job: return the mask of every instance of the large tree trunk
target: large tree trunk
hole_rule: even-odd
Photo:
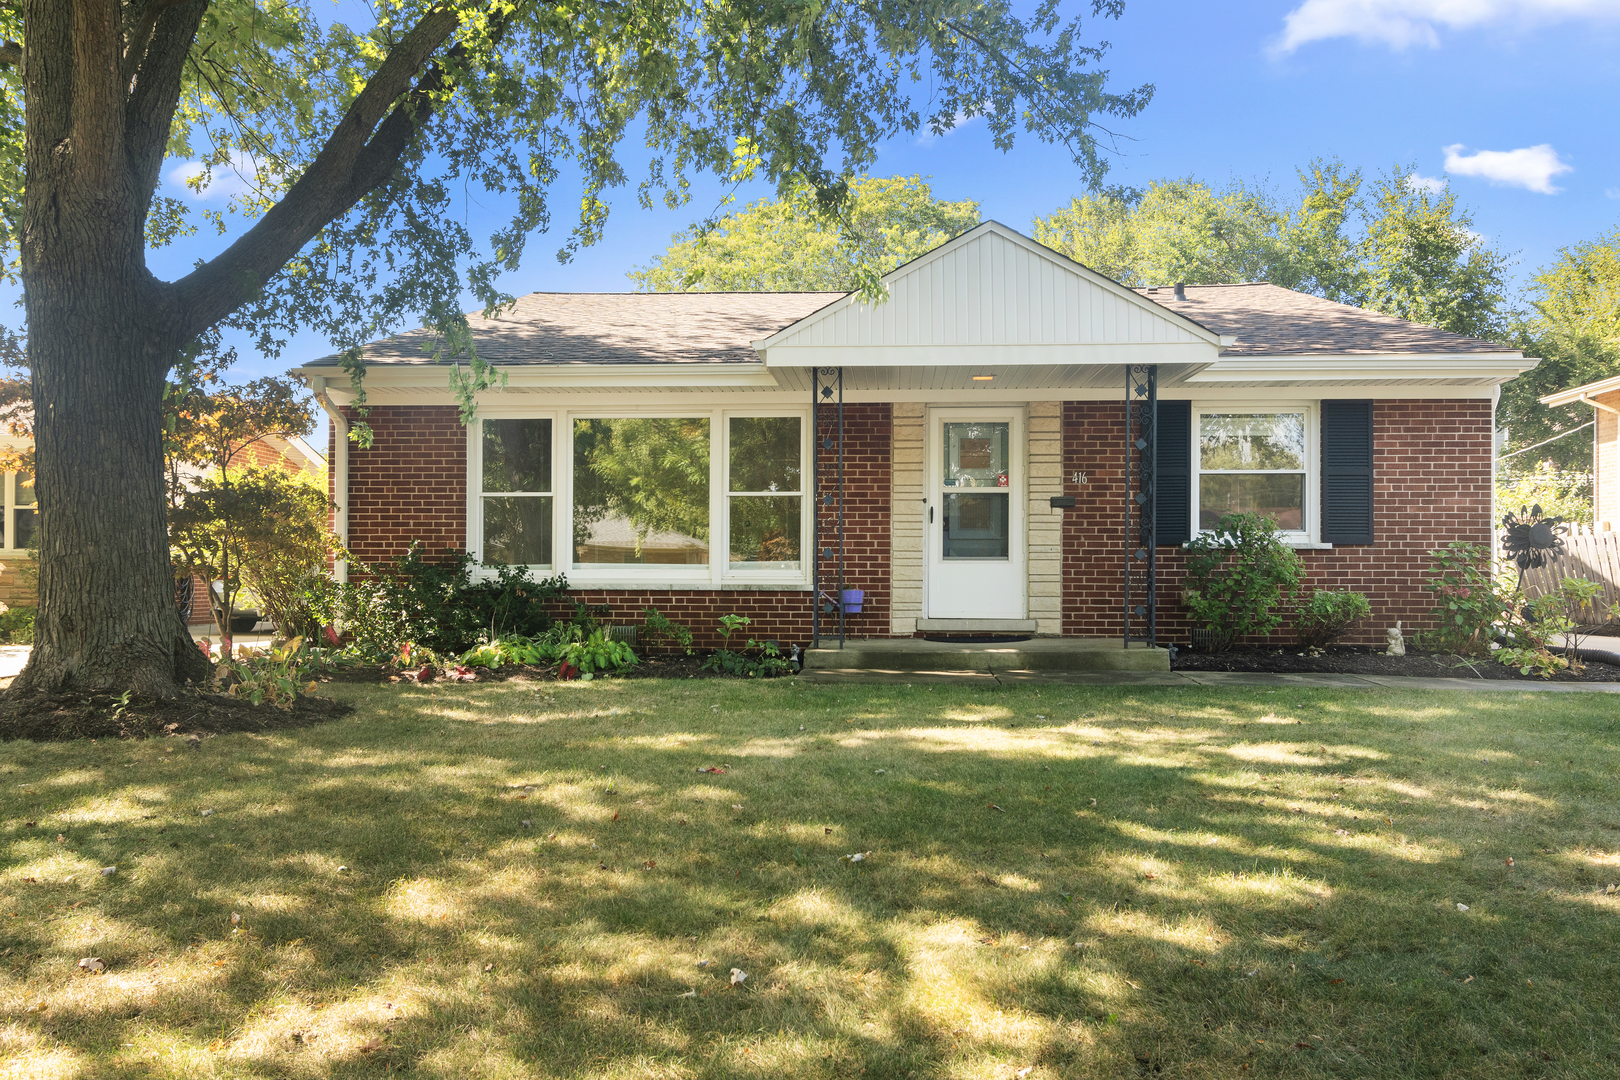
[[[39,689],[132,690],[139,694],[172,695],[178,681],[197,674],[202,657],[180,620],[175,603],[166,524],[161,429],[163,384],[168,365],[180,345],[163,326],[156,288],[141,288],[142,267],[118,266],[105,239],[92,228],[58,245],[47,266],[36,260],[29,274],[28,326],[34,379],[37,490],[39,502],[39,608],[32,656],[12,691],[27,694]]]
[[[162,131],[152,131],[138,112],[127,113],[119,66],[122,42],[117,0],[33,0],[28,7],[26,173],[21,251],[33,384],[39,531],[39,603],[31,661],[12,686],[13,697],[41,690],[114,690],[166,696],[205,666],[178,615],[169,558],[161,438],[163,384],[186,333],[170,289],[155,280],[144,267],[144,225],[150,192],[135,151],[167,135],[167,111]],[[188,0],[193,14],[201,14],[201,0]]]

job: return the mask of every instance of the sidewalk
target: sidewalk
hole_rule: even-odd
[[[907,685],[916,683],[996,686],[1003,685],[1077,685],[1143,687],[1210,687],[1427,690],[1489,692],[1571,692],[1620,693],[1620,682],[1552,683],[1535,680],[1492,680],[1461,678],[1383,676],[1339,674],[1287,674],[1224,672],[1162,672],[938,671],[916,672],[848,669],[817,669],[804,671],[796,678],[818,684],[854,684]]]

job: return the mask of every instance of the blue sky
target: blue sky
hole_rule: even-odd
[[[1128,0],[1122,20],[1090,20],[1088,38],[1113,42],[1108,62],[1115,89],[1151,82],[1158,88],[1152,104],[1140,117],[1111,124],[1129,136],[1114,159],[1110,181],[1140,185],[1153,178],[1193,175],[1216,183],[1235,176],[1292,189],[1294,169],[1316,155],[1335,155],[1370,172],[1410,163],[1425,177],[1448,173],[1463,202],[1476,212],[1476,228],[1516,261],[1517,280],[1550,262],[1560,247],[1597,237],[1620,223],[1620,128],[1613,116],[1620,84],[1620,0],[1257,0],[1211,3],[1206,0]],[[1052,211],[1080,191],[1075,168],[1060,149],[1023,139],[1009,155],[993,148],[982,122],[971,122],[940,138],[897,137],[884,147],[875,174],[928,174],[940,197],[979,199],[985,215],[1027,231],[1032,217]],[[554,233],[532,241],[525,265],[502,281],[508,292],[626,289],[625,271],[661,253],[673,232],[714,209],[719,185],[699,181],[691,204],[675,211],[640,209],[631,190],[618,191],[604,241],[562,266],[555,260],[580,189],[566,174],[553,191]],[[239,375],[273,374],[328,350],[323,340],[302,334],[279,359],[244,353]],[[218,250],[221,240],[200,234],[189,243],[153,255],[153,271],[170,278]],[[763,185],[739,193],[745,200],[769,194]],[[469,205],[472,224],[494,219]],[[641,161],[639,147],[629,146],[626,163]]]

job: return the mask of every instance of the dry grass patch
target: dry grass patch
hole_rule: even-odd
[[[357,713],[331,726],[210,738],[195,752],[162,741],[0,745],[0,1072],[32,1077],[1015,1077],[1059,1077],[1598,1076],[1620,1069],[1620,998],[1610,965],[1620,934],[1620,829],[1614,699],[1601,695],[1404,695],[1366,692],[948,688],[604,681],[588,684],[336,687]]]

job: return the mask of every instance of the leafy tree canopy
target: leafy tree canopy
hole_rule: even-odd
[[[1412,168],[1396,168],[1369,184],[1361,171],[1334,161],[1316,160],[1299,172],[1295,200],[1282,200],[1268,187],[1235,181],[1220,189],[1194,179],[1155,181],[1143,192],[1099,193],[1073,199],[1069,206],[1034,221],[1035,239],[1127,285],[1201,284],[1260,280],[1472,336],[1500,337],[1505,261],[1472,230],[1473,218],[1452,191],[1414,182]]]
[[[1527,292],[1528,307],[1513,318],[1514,343],[1529,355],[1542,358],[1538,367],[1504,386],[1498,420],[1510,435],[1507,451],[1526,448],[1564,433],[1577,431],[1593,419],[1591,407],[1576,404],[1553,409],[1538,403],[1539,396],[1620,374],[1620,230],[1619,226],[1598,239],[1560,250],[1558,260],[1531,279]],[[1519,474],[1547,466],[1585,472],[1591,468],[1592,432],[1584,431],[1508,459],[1508,470]]]
[[[944,131],[964,116],[985,118],[999,148],[1010,148],[1019,130],[1069,148],[1083,183],[1098,183],[1108,169],[1095,115],[1132,116],[1152,97],[1151,85],[1112,94],[1098,65],[1106,48],[1083,43],[1080,17],[1047,0],[1026,20],[1002,2],[833,0],[808,7],[765,0],[719,5],[673,0],[596,0],[562,5],[531,0],[371,0],[374,26],[358,29],[317,19],[311,0],[102,0],[121,13],[125,78],[143,84],[118,110],[120,121],[156,106],[166,142],[141,160],[139,220],[128,221],[156,248],[238,217],[252,223],[245,235],[176,284],[189,337],[222,323],[250,331],[261,351],[273,356],[294,329],[313,328],[346,349],[420,319],[441,331],[437,348],[469,360],[469,373],[452,381],[465,394],[492,376],[473,353],[458,298],[469,290],[486,309],[510,302],[495,280],[518,265],[530,237],[552,227],[550,190],[565,164],[580,170],[584,191],[559,259],[599,238],[608,218],[607,192],[634,181],[639,202],[683,203],[693,174],[769,179],[783,200],[834,215],[852,200],[850,177],[873,162],[880,142],[900,132]],[[0,253],[14,272],[23,222],[22,55],[56,42],[31,44],[17,7],[0,5],[0,52]],[[164,160],[194,161],[193,188],[233,172],[246,182],[223,210],[199,209],[153,193]],[[488,237],[474,236],[455,204],[470,187],[506,198],[512,217]],[[882,260],[908,229],[937,229],[926,193],[894,192],[916,220],[872,236],[858,257]],[[644,174],[632,179],[620,161],[622,143],[637,133],[654,153]],[[1122,0],[1093,0],[1091,14],[1117,18]],[[172,129],[160,110],[174,94]]]
[[[925,177],[880,177],[863,176],[851,182],[849,205],[840,215],[820,212],[812,185],[796,181],[784,197],[759,200],[707,227],[698,223],[675,235],[667,252],[628,274],[640,291],[855,291],[863,286],[862,272],[881,275],[964,232],[981,221],[978,203],[936,200]]]

